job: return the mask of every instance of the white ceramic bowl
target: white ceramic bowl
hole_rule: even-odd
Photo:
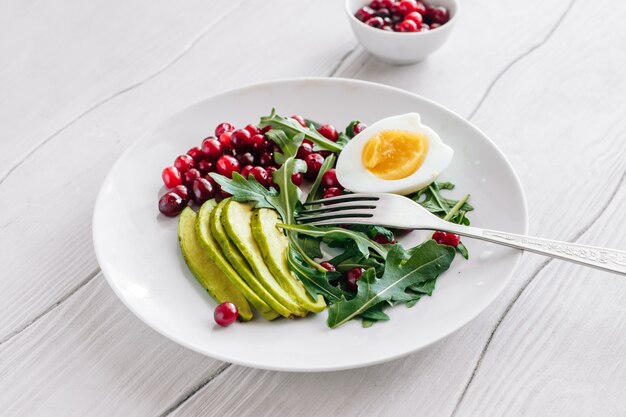
[[[358,20],[354,15],[360,8],[369,4],[369,0],[346,0],[345,4],[348,17],[353,31],[360,44],[373,55],[385,62],[393,64],[410,64],[420,61],[441,47],[448,38],[458,18],[459,10],[459,4],[457,0],[437,0],[430,3],[446,7],[450,14],[450,20],[445,24],[433,30],[422,32],[406,33],[386,31],[371,27]]]

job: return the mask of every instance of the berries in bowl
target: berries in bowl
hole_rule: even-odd
[[[435,0],[426,2],[415,0],[346,0],[346,10],[354,33],[361,45],[372,54],[381,60],[393,64],[408,64],[420,61],[441,47],[450,34],[459,11],[459,6],[457,0]]]

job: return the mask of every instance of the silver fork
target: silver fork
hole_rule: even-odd
[[[438,230],[487,241],[552,257],[620,274],[626,276],[626,252],[617,250],[576,244],[466,226],[456,224],[445,221],[434,215],[409,198],[393,194],[373,193],[357,193],[308,202],[305,206],[314,207],[301,211],[297,219],[299,223],[319,226],[345,224],[369,224],[404,229]]]

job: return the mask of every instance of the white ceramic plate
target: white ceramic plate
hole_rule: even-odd
[[[467,121],[439,105],[413,94],[383,85],[343,79],[296,79],[265,83],[237,89],[206,99],[178,113],[143,136],[118,160],[103,184],[94,210],[93,237],[98,260],[109,283],[121,300],[141,319],[160,333],[184,346],[217,359],[258,368],[295,371],[325,371],[361,367],[397,358],[436,342],[462,327],[487,307],[503,291],[522,256],[518,251],[468,239],[464,240],[470,252],[469,262],[457,256],[450,270],[441,276],[433,296],[424,298],[411,310],[402,305],[389,309],[391,320],[365,329],[357,319],[333,331],[326,326],[326,312],[303,319],[266,321],[261,318],[223,328],[213,324],[212,314],[216,304],[195,280],[184,264],[177,242],[177,221],[158,214],[157,200],[161,191],[161,169],[211,133],[219,122],[228,121],[238,126],[257,121],[274,107],[283,115],[297,114],[342,128],[354,118],[370,124],[384,117],[409,112],[419,112],[424,123],[432,127],[456,151],[452,163],[441,178],[456,182],[455,197],[471,192],[471,202],[477,209],[468,216],[476,226],[519,233],[527,232],[527,210],[522,188],[511,166],[492,141]],[[425,235],[414,233],[402,241],[405,247],[418,243]]]

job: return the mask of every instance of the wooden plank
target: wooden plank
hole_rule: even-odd
[[[119,302],[100,273],[96,278],[40,321],[10,341],[0,346],[0,408],[5,416],[146,416],[159,414],[170,405],[185,398],[193,388],[200,385],[212,375],[220,371],[223,364],[192,352],[168,340],[147,327]]]
[[[244,3],[236,14],[226,16],[180,60],[159,76],[115,98],[82,117],[32,155],[0,185],[0,191],[6,195],[24,195],[24,190],[29,190],[27,197],[16,199],[12,205],[4,205],[0,211],[0,263],[3,267],[3,275],[11,278],[0,281],[0,342],[18,331],[77,286],[98,268],[91,242],[91,217],[95,198],[100,184],[115,160],[127,146],[152,126],[180,109],[213,93],[244,84],[275,77],[292,77],[304,74],[329,74],[343,55],[350,50],[352,39],[340,13],[340,5],[336,5],[336,22],[314,38],[308,36],[328,12],[317,3],[297,4],[284,0],[278,9],[287,14],[305,13],[312,18],[304,23],[285,18],[273,8],[258,9],[253,3]],[[294,35],[286,40],[279,32],[266,30],[266,25],[277,27]],[[255,42],[241,42],[240,32],[242,25]],[[298,59],[284,59],[285,50],[297,50]],[[280,64],[254,65],[272,56]],[[214,42],[218,33],[220,41]]]
[[[455,416],[498,415],[524,415],[613,416],[626,415],[626,397],[623,392],[626,379],[626,363],[622,360],[626,355],[626,283],[623,277],[570,264],[554,261],[542,270],[525,290],[507,315],[496,333],[477,373]],[[601,218],[579,239],[583,243],[594,244],[626,248],[626,235],[616,232],[616,226],[626,224],[626,185],[622,182],[617,195]]]

